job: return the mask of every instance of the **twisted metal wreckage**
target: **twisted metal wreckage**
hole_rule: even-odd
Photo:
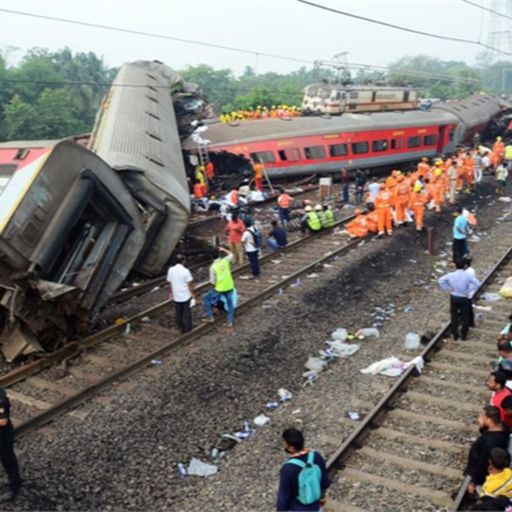
[[[186,227],[190,212],[190,200],[180,142],[180,133],[174,107],[180,112],[181,126],[187,131],[191,119],[207,115],[207,107],[198,89],[184,83],[174,71],[159,62],[139,61],[122,66],[100,109],[87,148],[72,140],[52,141],[41,151],[18,150],[12,163],[0,167],[0,348],[8,361],[22,354],[55,348],[63,340],[72,336],[102,308],[132,270],[147,276],[159,275]]]

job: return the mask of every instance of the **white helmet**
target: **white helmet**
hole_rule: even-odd
[[[307,212],[309,212],[313,211],[313,209],[311,205],[307,205],[305,208],[306,213]]]
[[[315,207],[315,210],[318,211],[323,211],[323,208],[321,204],[317,204]]]

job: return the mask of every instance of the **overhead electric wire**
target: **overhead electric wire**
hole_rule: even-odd
[[[311,64],[314,62],[308,60],[276,54],[245,49],[237,47],[173,36],[115,26],[64,18],[33,13],[22,11],[0,8],[0,12],[16,15],[29,17],[88,27],[149,37],[202,46],[209,47],[241,53],[297,62]]]
[[[336,9],[309,1],[310,0],[296,0],[297,2],[330,12],[352,18],[390,28],[441,40],[477,45],[494,51],[508,55],[512,55],[512,53],[494,47],[479,41],[443,35],[410,28],[371,18]]]
[[[476,7],[480,9],[507,19],[512,20],[512,16],[510,16],[490,8],[486,7],[475,2],[470,0],[463,0],[461,1],[465,3]]]
[[[144,36],[170,40],[188,44],[193,44],[253,55],[262,56],[302,63],[313,64],[316,62],[294,57],[251,50],[230,46],[189,39],[114,26],[106,25],[83,21],[26,12],[22,11],[0,8],[0,12],[52,21],[72,24]],[[428,72],[409,70],[395,70],[393,71],[405,76],[416,76],[434,80],[468,82],[469,83],[476,83],[475,79],[464,77],[452,77],[448,75],[434,74]],[[140,87],[136,84],[104,84],[100,83],[83,81],[84,82],[71,81],[63,83],[63,85],[86,85],[126,87]],[[390,72],[385,66],[380,66],[357,63],[347,63],[347,67],[351,69],[374,70]],[[57,86],[58,82],[35,81],[26,81],[26,83],[37,83]],[[15,80],[5,79],[0,79],[0,81],[15,83]],[[310,2],[303,2],[314,6],[318,5]]]

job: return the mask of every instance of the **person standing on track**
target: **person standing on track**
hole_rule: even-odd
[[[282,187],[279,191],[279,195],[277,200],[279,220],[284,229],[290,220],[290,208],[292,201],[293,203],[293,198],[289,195],[285,193],[285,191]]]
[[[283,432],[284,450],[289,456],[288,460],[281,466],[277,502],[276,510],[280,512],[287,511],[320,511],[325,503],[325,494],[331,483],[326,467],[325,459],[317,452],[304,448],[304,438],[302,432],[292,427]]]
[[[5,390],[0,385],[0,460],[8,478],[8,490],[0,496],[0,503],[4,503],[9,501],[13,501],[19,492],[22,482],[19,471],[18,461],[14,451],[14,428],[10,419],[10,410],[11,406]]]
[[[234,324],[234,290],[235,286],[233,277],[231,273],[230,263],[233,259],[233,253],[222,247],[220,247],[214,250],[214,261],[210,267],[209,273],[210,277],[210,282],[215,287],[204,295],[204,304],[206,315],[206,323],[214,323],[213,310],[213,306],[218,303],[223,296],[225,300],[227,312],[227,324],[229,328],[233,328]]]
[[[425,205],[427,201],[427,195],[423,191],[421,185],[415,183],[410,199],[409,203],[409,207],[413,212],[417,231],[422,231],[424,224],[425,209]]]
[[[378,224],[378,237],[382,237],[386,231],[388,236],[392,235],[392,194],[388,187],[385,183],[381,183],[380,190],[375,199],[375,208],[377,212]]]
[[[374,204],[375,202],[376,197],[380,190],[380,186],[376,178],[374,177],[373,177],[368,187],[368,193],[366,199],[366,203],[369,204]]]
[[[260,274],[259,259],[259,253],[262,237],[260,231],[256,225],[252,224],[243,233],[241,241],[250,264],[251,271],[253,278],[257,278]]]
[[[450,295],[451,331],[454,340],[459,340],[459,330],[458,326],[460,317],[462,322],[461,335],[461,339],[466,340],[471,320],[471,297],[481,284],[478,279],[465,270],[465,264],[462,258],[455,259],[456,271],[444,275],[438,280],[439,285],[444,291],[448,291]]]
[[[497,186],[495,191],[502,196],[505,192],[506,183],[508,176],[508,171],[506,166],[501,162],[496,169],[495,176]]]
[[[191,310],[192,301],[195,300],[194,293],[192,276],[189,269],[186,266],[186,258],[182,255],[177,255],[175,259],[176,263],[168,269],[167,280],[170,286],[170,298],[174,299],[176,314],[176,321],[178,326],[183,334],[193,329]]]
[[[242,240],[242,236],[245,230],[245,225],[243,221],[239,219],[239,215],[238,212],[233,212],[231,215],[231,219],[227,225],[226,230],[228,237],[228,241],[229,247],[232,253],[237,257],[233,260],[233,264],[237,264],[242,265],[244,261]]]
[[[469,253],[467,245],[467,236],[469,228],[469,222],[463,214],[463,210],[462,206],[457,206],[456,211],[457,215],[453,225],[453,246],[452,244],[453,260],[455,264],[458,260],[462,260],[465,254]]]
[[[355,180],[355,203],[358,205],[363,202],[364,192],[366,182],[366,178],[361,170],[357,170]]]
[[[341,170],[341,183],[342,193],[341,200],[345,205],[349,203],[349,192],[350,178],[348,172],[343,167]]]

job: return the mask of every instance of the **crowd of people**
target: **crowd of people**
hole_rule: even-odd
[[[250,107],[246,109],[241,109],[231,112],[223,111],[219,116],[219,121],[222,123],[231,123],[239,121],[274,118],[290,118],[302,116],[302,112],[299,107],[283,104],[281,105],[272,105],[270,108],[265,106]]]

